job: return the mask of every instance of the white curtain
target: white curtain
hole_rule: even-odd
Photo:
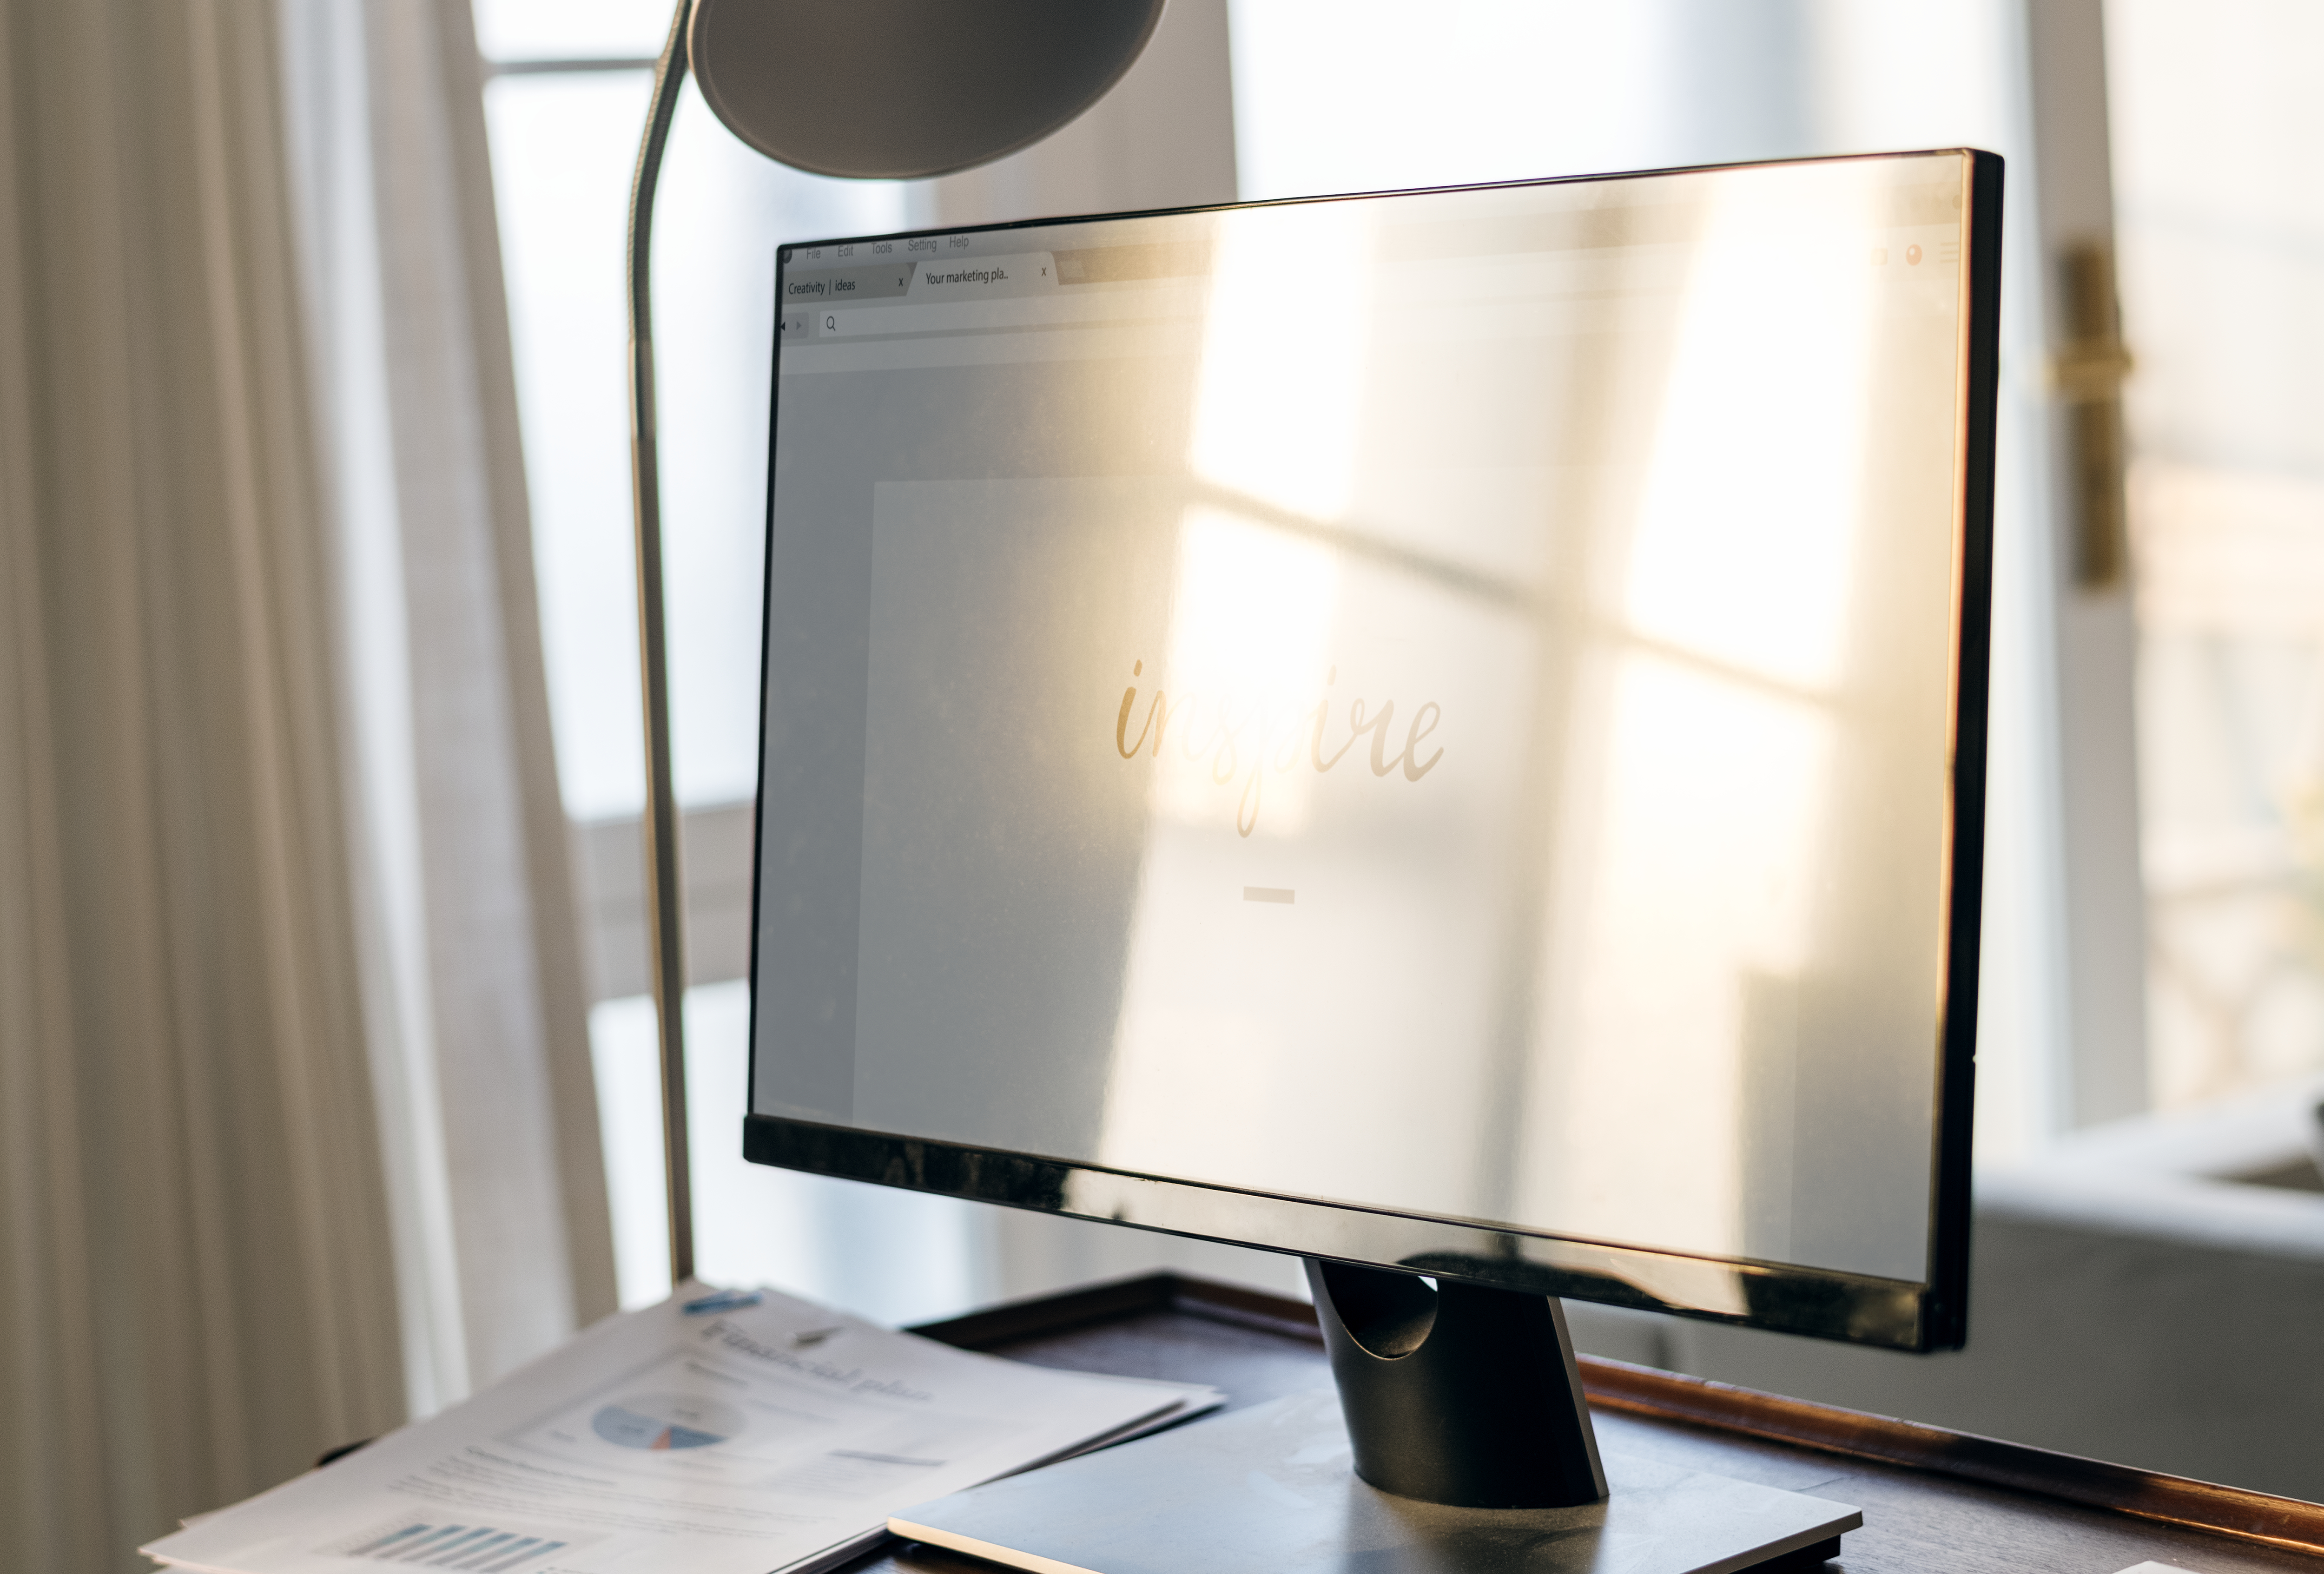
[[[14,1568],[65,1571],[136,1568],[135,1542],[298,1471],[324,1446],[379,1431],[404,1413],[387,1202],[374,1121],[347,859],[328,545],[295,301],[270,0],[0,0],[0,1516]]]
[[[612,1306],[612,1274],[564,834],[551,763],[474,41],[464,3],[418,0],[0,0],[0,1517],[14,1569],[137,1569],[135,1544],[499,1375]]]
[[[566,826],[552,756],[504,293],[483,117],[481,69],[467,0],[283,0],[284,75],[318,408],[325,419],[339,561],[355,871],[413,1409],[426,1412],[496,1378],[614,1307],[613,1273]]]

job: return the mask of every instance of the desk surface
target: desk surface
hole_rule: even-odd
[[[2112,1574],[2149,1560],[2208,1574],[2324,1569],[2324,1510],[1913,1428],[1592,1362],[1587,1376],[1601,1445],[1784,1489],[1812,1492],[1862,1507],[1867,1525],[1845,1538],[1842,1559],[1826,1568],[1852,1574],[1925,1569],[1954,1574]],[[919,1332],[1039,1366],[1207,1383],[1228,1391],[1233,1409],[1329,1384],[1329,1372],[1309,1310],[1298,1303],[1167,1275],[1055,1296],[936,1324]],[[850,1564],[848,1574],[971,1574],[991,1567],[932,1548],[904,1544]],[[2240,1535],[2189,1528],[2093,1502],[2135,1503],[2144,1514],[2241,1526]],[[1821,1448],[1749,1435],[1736,1427],[1816,1438]],[[2255,1539],[2258,1534],[2319,1549],[2307,1552]],[[1905,1465],[1862,1456],[1866,1451],[1924,1461]],[[2023,1480],[2050,1490],[2027,1490],[1987,1483]],[[1711,1426],[1672,1418],[1688,1413],[1718,1421]]]

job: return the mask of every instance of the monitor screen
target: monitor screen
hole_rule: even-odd
[[[1997,170],[1987,156],[1949,151],[1060,221],[784,247],[771,475],[748,1154],[757,1160],[1271,1247],[1910,1348],[1958,1342],[1980,825]]]

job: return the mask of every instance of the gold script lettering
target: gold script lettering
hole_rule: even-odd
[[[1446,750],[1440,746],[1424,761],[1417,756],[1420,744],[1435,732],[1443,715],[1438,702],[1425,701],[1411,713],[1400,752],[1391,757],[1387,749],[1397,706],[1394,701],[1382,701],[1376,713],[1361,696],[1350,702],[1347,739],[1327,755],[1323,741],[1332,706],[1328,695],[1290,716],[1265,700],[1251,699],[1238,713],[1235,699],[1181,693],[1174,702],[1159,686],[1153,690],[1138,739],[1130,740],[1127,728],[1139,692],[1135,685],[1126,687],[1117,713],[1115,739],[1118,756],[1126,760],[1138,757],[1151,736],[1153,758],[1162,757],[1164,738],[1174,722],[1179,722],[1180,750],[1188,762],[1206,762],[1209,779],[1222,787],[1243,776],[1235,810],[1239,835],[1251,836],[1259,822],[1268,772],[1286,773],[1297,768],[1303,752],[1317,774],[1327,774],[1369,733],[1371,739],[1369,764],[1374,777],[1385,778],[1400,769],[1406,782],[1418,783],[1443,761]],[[1133,664],[1132,677],[1143,677],[1142,658]],[[1326,677],[1326,686],[1337,683],[1335,667]],[[1196,725],[1206,715],[1211,723],[1206,732]],[[1245,747],[1250,750],[1247,773],[1242,768]]]
[[[1349,743],[1340,752],[1344,754],[1364,732],[1370,732],[1373,735],[1370,754],[1370,767],[1375,776],[1385,776],[1395,768],[1395,762],[1385,759],[1385,747],[1388,723],[1395,713],[1393,701],[1386,703],[1377,715],[1365,720],[1365,703],[1360,698],[1352,703],[1350,716],[1351,734]]]
[[[1148,715],[1137,743],[1125,746],[1127,719],[1132,710],[1137,693],[1135,686],[1125,689],[1117,721],[1116,741],[1118,753],[1125,759],[1134,757],[1142,747],[1154,721],[1153,708],[1149,706]],[[1133,676],[1142,675],[1142,659],[1133,665]]]
[[[1434,702],[1426,702],[1416,712],[1409,728],[1402,758],[1403,771],[1406,780],[1417,782],[1437,765],[1443,756],[1441,746],[1425,765],[1417,764],[1416,751],[1418,742],[1433,732],[1441,714],[1440,707]],[[1426,726],[1422,725],[1423,717],[1429,718]]]

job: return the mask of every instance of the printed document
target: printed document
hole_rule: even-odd
[[[881,1539],[888,1513],[1197,1413],[1221,1402],[1217,1392],[1192,1385],[1058,1372],[967,1352],[773,1293],[715,1293],[695,1285],[663,1304],[609,1319],[481,1395],[143,1549],[161,1562],[218,1574],[353,1574],[384,1564],[516,1574],[614,1574],[683,1569],[690,1574],[756,1574],[827,1568]]]

